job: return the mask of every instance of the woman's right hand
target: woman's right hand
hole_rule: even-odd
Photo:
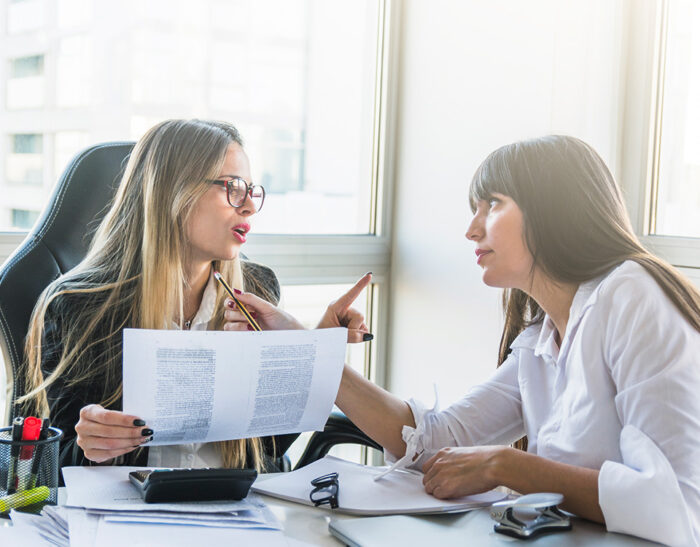
[[[237,298],[253,317],[263,330],[300,330],[304,329],[303,325],[291,315],[281,309],[251,293],[244,293],[238,290],[235,290]],[[238,308],[235,302],[228,297],[225,302],[226,310],[224,314],[226,321],[223,327],[224,330],[230,330],[239,331],[252,330],[243,314]]]
[[[152,438],[153,431],[145,426],[145,422],[138,417],[118,411],[108,410],[97,404],[93,404],[83,407],[80,411],[80,418],[75,427],[77,435],[76,441],[84,453],[86,458],[97,463],[104,463],[119,456],[130,452]]]

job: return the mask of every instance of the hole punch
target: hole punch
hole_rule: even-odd
[[[546,533],[572,530],[572,526],[569,516],[561,511],[557,506],[563,501],[563,495],[556,493],[535,493],[522,496],[516,499],[498,502],[493,504],[490,509],[490,517],[496,521],[493,531],[520,539],[526,539]],[[533,518],[522,518],[515,515],[516,511],[535,517]]]

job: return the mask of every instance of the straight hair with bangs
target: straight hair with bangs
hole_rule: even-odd
[[[49,415],[46,388],[59,381],[68,387],[77,386],[97,377],[103,387],[101,400],[95,402],[107,407],[115,405],[122,396],[122,330],[127,327],[154,329],[170,328],[170,318],[183,315],[187,242],[185,227],[193,204],[210,188],[204,181],[217,177],[230,143],[244,144],[236,128],[228,123],[198,120],[167,120],[151,128],[135,145],[111,206],[96,232],[86,256],[76,267],[50,284],[42,294],[33,312],[26,344],[26,395],[17,401],[40,415]],[[216,443],[226,467],[240,467],[247,464],[262,469],[262,444],[258,438]],[[56,368],[45,378],[42,372],[42,346],[47,312],[60,323],[61,352]],[[248,284],[239,258],[231,261],[216,262],[214,266],[237,288],[244,290],[246,285],[254,287],[259,296],[276,303],[276,297],[253,279]],[[225,321],[223,303],[226,295],[217,285],[216,314],[212,322],[213,329],[221,329]],[[69,313],[77,307],[81,313]]]
[[[551,135],[504,146],[491,153],[478,168],[471,183],[469,197],[472,210],[476,210],[477,202],[498,193],[511,197],[522,211],[526,245],[534,258],[533,265],[555,282],[582,283],[604,274],[626,260],[632,260],[646,269],[685,318],[696,330],[700,331],[700,294],[693,284],[668,263],[656,257],[644,248],[634,233],[618,186],[604,162],[592,147],[580,140],[569,136]],[[533,298],[520,289],[505,289],[503,296],[505,322],[499,349],[498,366],[505,361],[513,341],[524,328],[543,319],[544,312]]]

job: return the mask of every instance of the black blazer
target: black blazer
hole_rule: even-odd
[[[77,435],[74,428],[79,419],[80,409],[86,405],[100,402],[116,391],[116,386],[106,385],[104,372],[107,360],[110,355],[121,362],[122,336],[120,331],[115,336],[86,349],[80,358],[94,365],[95,373],[82,383],[70,385],[65,378],[59,378],[47,388],[47,394],[52,425],[61,429],[64,434],[60,448],[59,463],[60,467],[74,465],[92,465],[76,442]],[[42,371],[45,378],[55,370],[63,351],[63,330],[66,324],[74,325],[80,321],[81,311],[96,304],[95,295],[65,294],[53,300],[46,312],[42,345]],[[268,267],[244,261],[243,268],[247,291],[262,294],[259,290],[263,287],[276,305],[279,300],[279,285],[275,275]],[[263,438],[266,471],[281,471],[281,458],[299,434],[290,434]],[[126,454],[118,460],[119,465],[147,466],[148,448],[143,447]],[[122,410],[121,398],[106,408],[112,410]],[[127,317],[126,325],[130,323]]]

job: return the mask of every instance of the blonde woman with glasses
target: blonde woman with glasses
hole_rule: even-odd
[[[121,464],[172,467],[253,467],[259,470],[274,469],[273,463],[293,441],[295,435],[147,448],[142,446],[154,433],[140,417],[121,413],[122,381],[122,330],[127,327],[153,329],[244,330],[248,324],[216,282],[212,272],[217,269],[238,291],[246,291],[276,305],[279,300],[278,283],[269,269],[240,259],[240,251],[265,200],[265,190],[252,182],[249,161],[236,128],[227,123],[197,120],[170,120],[154,126],[135,144],[111,207],[99,227],[83,262],[55,281],[43,293],[33,312],[27,343],[27,395],[19,400],[32,413],[51,416],[52,424],[64,430],[60,465]],[[347,326],[349,342],[361,341],[368,333],[361,314],[349,308],[347,297],[330,306],[318,327]],[[258,319],[265,329],[302,328],[294,319],[279,311],[272,320]]]
[[[572,137],[550,136],[501,147],[490,155],[477,170],[470,187],[470,204],[474,214],[466,233],[487,286],[504,288],[505,321],[496,371],[490,380],[469,390],[464,398],[441,411],[392,396],[346,366],[336,402],[353,422],[384,447],[387,458],[423,471],[425,490],[439,498],[459,497],[505,486],[522,493],[553,492],[564,494],[564,508],[585,518],[605,524],[609,529],[672,545],[700,545],[700,295],[695,287],[671,266],[649,253],[634,235],[618,186],[601,158],[590,146]],[[271,313],[272,307],[247,294],[243,302],[260,313]],[[455,356],[455,366],[465,366],[470,356]]]

